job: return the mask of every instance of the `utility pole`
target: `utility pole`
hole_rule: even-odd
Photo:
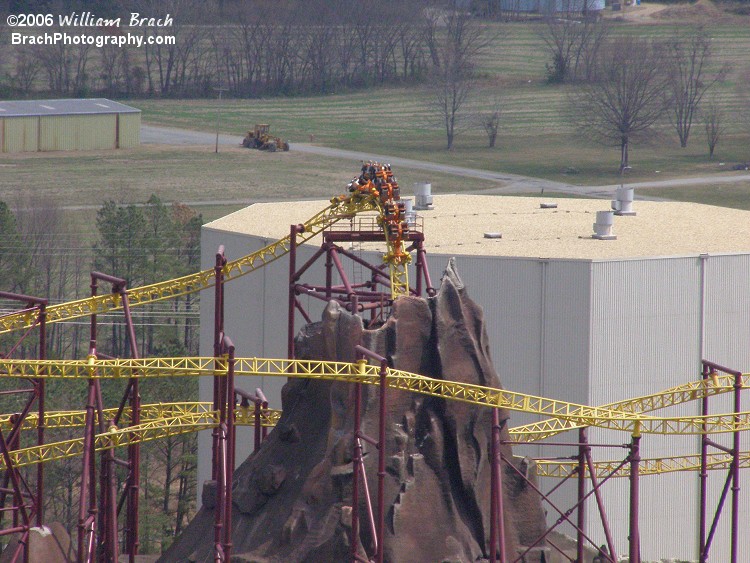
[[[222,94],[224,91],[228,91],[228,88],[214,87],[213,90],[218,92],[218,99],[216,117],[216,134],[215,149],[215,153],[218,154],[219,138],[219,127],[220,107],[220,103],[222,99]]]

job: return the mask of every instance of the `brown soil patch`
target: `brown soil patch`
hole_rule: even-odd
[[[698,0],[697,2],[672,5],[668,5],[652,3],[643,3],[639,5],[624,5],[621,12],[611,12],[607,14],[614,19],[638,23],[660,23],[679,22],[704,23],[720,21],[724,22],[733,21],[737,19],[750,19],[730,12],[722,5],[717,5],[711,0]]]

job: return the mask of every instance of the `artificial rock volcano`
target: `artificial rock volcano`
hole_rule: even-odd
[[[353,384],[292,379],[283,387],[283,417],[256,454],[251,455],[234,473],[233,561],[326,563],[349,561],[352,481]],[[387,402],[385,499],[387,508],[383,558],[390,563],[474,562],[488,558],[489,551],[490,467],[488,460],[491,431],[490,409],[389,389]],[[388,358],[393,367],[446,380],[500,387],[500,382],[490,359],[482,310],[469,298],[451,260],[436,296],[428,299],[405,297],[395,301],[390,319],[378,330],[365,330],[360,318],[349,314],[332,301],[324,312],[323,321],[305,326],[296,339],[298,358],[354,361],[354,347],[358,343]],[[546,528],[539,496],[508,467],[503,471],[506,551],[515,560],[518,547],[534,542]],[[212,561],[213,505],[204,493],[204,507],[160,561]],[[369,435],[377,436],[379,403],[377,387],[363,386],[362,430]],[[372,541],[365,502],[360,492],[360,554],[372,553]],[[364,443],[367,480],[372,495],[377,489],[377,450]],[[522,460],[513,461],[526,474],[534,472]],[[509,446],[504,446],[503,457],[513,459]],[[539,556],[526,555],[525,562],[539,561]],[[508,420],[507,412],[501,411],[501,420]],[[502,439],[509,437],[504,425]]]

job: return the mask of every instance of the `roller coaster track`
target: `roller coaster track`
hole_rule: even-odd
[[[146,421],[195,414],[205,414],[211,412],[212,404],[208,402],[177,402],[175,403],[163,403],[145,404],[140,406],[141,420]],[[81,410],[69,411],[53,411],[45,413],[44,422],[44,428],[48,430],[85,427],[86,410]],[[235,424],[249,426],[255,423],[254,417],[255,413],[254,408],[244,407],[236,407],[235,412]],[[281,410],[267,408],[259,411],[261,426],[272,428],[276,425],[281,416]],[[21,430],[32,430],[37,428],[38,417],[36,413],[31,413],[22,421]],[[10,430],[13,426],[10,415],[1,415],[0,420],[0,429],[4,431]],[[120,426],[126,426],[130,424],[131,418],[131,412],[129,408],[125,408],[122,413]],[[103,409],[103,418],[105,423],[117,414],[118,408]]]
[[[218,412],[212,410],[211,403],[203,402],[185,403],[151,404],[141,406],[142,423],[121,428],[113,427],[95,436],[95,450],[101,451],[115,447],[122,447],[216,427],[218,423]],[[15,450],[10,453],[10,457],[15,467],[24,467],[56,460],[80,456],[83,452],[85,438],[81,437]],[[86,411],[57,411],[45,415],[45,428],[83,428],[85,424]],[[235,423],[239,425],[254,425],[254,412],[249,409],[237,408],[235,412]],[[280,417],[280,411],[265,408],[261,413],[261,426],[274,426]],[[30,429],[35,428],[36,416],[31,416],[25,426]],[[10,421],[4,416],[0,421],[2,427],[10,427]],[[103,415],[114,414],[117,409],[106,409]],[[6,469],[4,461],[0,460],[0,469]],[[129,424],[129,416],[123,421]]]
[[[230,493],[217,480],[217,496],[222,495],[227,530],[231,530],[232,497],[231,490],[234,450],[233,425],[275,427],[282,414],[278,410],[234,404],[234,378],[248,376],[299,378],[373,385],[479,406],[534,414],[547,419],[508,430],[511,443],[534,443],[577,428],[594,427],[628,433],[632,439],[629,456],[623,461],[593,461],[588,453],[568,458],[535,460],[537,476],[565,479],[572,477],[629,478],[637,485],[637,477],[684,471],[729,470],[737,483],[739,468],[750,468],[750,452],[740,452],[739,432],[750,430],[750,412],[735,412],[702,416],[658,417],[646,413],[737,390],[735,411],[739,410],[739,388],[749,386],[750,374],[723,375],[713,374],[708,378],[678,386],[657,393],[595,407],[477,385],[433,378],[409,372],[367,364],[364,360],[354,363],[282,359],[248,358],[214,358],[193,357],[101,360],[92,355],[84,360],[0,360],[0,378],[35,380],[34,393],[39,393],[40,415],[29,413],[0,415],[0,436],[3,448],[0,467],[13,482],[14,494],[20,499],[17,469],[37,466],[37,507],[43,495],[43,463],[83,456],[85,473],[96,466],[91,454],[128,446],[129,477],[137,485],[120,498],[120,507],[128,501],[127,518],[134,520],[124,538],[131,560],[138,548],[138,444],[213,429],[215,453],[220,445],[225,449],[214,460],[217,476],[225,475]],[[365,212],[375,212],[387,246],[382,261],[389,266],[391,300],[409,294],[408,265],[412,259],[404,244],[409,228],[398,186],[389,165],[365,162],[360,175],[347,185],[349,194],[332,198],[330,205],[280,239],[244,257],[190,275],[126,290],[128,306],[135,307],[195,293],[253,272],[291,252],[337,222]],[[138,405],[131,411],[125,404],[128,392],[138,398],[138,380],[163,377],[199,377],[228,377],[223,398],[218,399],[221,411],[209,402],[179,402]],[[90,395],[101,390],[96,379],[129,381],[120,409],[49,411],[43,409],[44,386],[35,382],[52,379],[89,382]],[[638,443],[643,434],[706,435],[733,433],[735,445],[731,450],[704,438],[702,454],[640,459]],[[44,307],[44,324],[60,322],[124,309],[124,288],[113,289],[111,293]],[[0,316],[0,335],[21,330],[29,331],[41,322],[41,306]],[[111,498],[99,501],[108,504],[114,524],[102,534],[101,545],[118,552],[117,510]],[[85,429],[85,436],[44,443],[44,432],[69,429]],[[499,472],[496,411],[493,412],[492,471]],[[90,529],[79,525],[79,558],[85,551],[86,532],[93,543],[93,519]],[[20,448],[19,431],[36,433],[38,445]],[[216,543],[217,553],[229,553],[231,542],[226,535]],[[81,511],[85,505],[84,480],[81,476]],[[722,452],[708,454],[705,446],[709,443]],[[96,512],[96,490],[88,501]],[[727,480],[717,513],[718,518],[728,486]],[[218,528],[222,527],[221,510],[216,511]],[[3,435],[14,437],[10,448]],[[107,454],[108,464],[116,461],[111,452]],[[10,509],[25,511],[23,503]],[[256,430],[256,448],[259,443],[260,430]],[[383,451],[384,432],[378,447]],[[47,437],[66,435],[52,432]],[[636,552],[631,539],[631,555]]]
[[[592,407],[483,386],[442,380],[389,368],[386,380],[388,387],[440,398],[459,401],[479,406],[504,408],[510,410],[552,417],[575,426],[591,426],[623,431],[633,434],[711,434],[750,430],[750,412],[682,417],[658,417],[608,408]],[[227,372],[224,363],[211,358],[165,358],[98,360],[91,357],[86,360],[45,361],[39,360],[0,360],[0,372],[4,377],[85,380],[92,378],[103,379],[119,379],[188,376],[222,376]],[[234,365],[235,376],[272,376],[353,382],[375,385],[379,384],[379,366],[357,363],[255,358],[237,358]],[[678,395],[674,389],[626,402],[632,408],[636,405],[676,404],[673,399]],[[700,397],[699,386],[681,397]],[[726,386],[720,385],[713,388],[715,392],[724,391]],[[197,413],[182,413],[190,417]]]
[[[734,376],[716,374],[709,379],[690,382],[654,394],[606,404],[600,408],[635,414],[650,412],[711,396],[732,392],[734,388]],[[531,424],[510,428],[511,439],[517,442],[532,442],[544,440],[561,433],[585,426],[577,424],[573,421],[556,418],[551,418]],[[750,382],[750,375],[744,373],[741,378],[742,387],[746,388]]]
[[[128,300],[131,307],[140,306],[197,292],[215,286],[215,273],[213,269],[207,269],[186,276],[152,284],[128,289]],[[366,211],[381,211],[380,202],[374,197],[357,195],[341,199],[334,199],[330,205],[304,223],[302,232],[297,235],[296,244],[304,243],[338,221]],[[46,323],[59,322],[121,309],[122,304],[120,295],[114,293],[80,299],[46,307]],[[286,236],[257,251],[233,261],[227,262],[223,270],[224,281],[230,281],[254,271],[280,258],[289,252],[291,241],[290,236]],[[33,310],[25,310],[0,317],[0,334],[29,329],[35,325],[37,317]]]
[[[330,205],[302,224],[302,229],[296,236],[296,245],[306,242],[341,219],[350,218],[359,213],[373,211],[378,213],[378,219],[383,229],[387,250],[384,257],[390,268],[391,295],[393,299],[409,293],[407,266],[412,257],[405,251],[401,231],[404,221],[397,203],[400,198],[398,186],[389,166],[371,162],[364,165],[362,175],[349,184],[350,195],[332,198]],[[130,307],[136,307],[197,292],[215,286],[215,269],[206,269],[190,275],[148,285],[128,289],[128,299]],[[46,323],[60,322],[121,309],[121,295],[113,293],[80,299],[46,307]],[[288,235],[257,251],[233,261],[227,262],[223,269],[224,281],[231,281],[265,266],[289,253],[292,235]],[[37,323],[37,316],[32,308],[0,317],[0,334],[31,328]],[[395,214],[385,212],[389,204],[395,210]],[[396,228],[395,234],[390,234]]]
[[[659,458],[641,459],[639,463],[639,475],[645,476],[676,472],[701,471],[701,460],[700,455],[687,455]],[[537,474],[544,477],[561,478],[568,477],[577,467],[577,462],[571,461],[561,461],[537,460]],[[598,477],[603,478],[613,473],[612,477],[625,478],[630,476],[630,466],[619,461],[595,461],[594,466]],[[728,470],[732,462],[732,455],[724,453],[707,455],[707,470]],[[745,469],[750,467],[750,452],[739,452],[739,467]]]
[[[388,387],[471,404],[537,414],[553,415],[562,425],[555,431],[560,432],[583,426],[594,426],[641,434],[710,434],[750,430],[750,413],[721,414],[702,417],[646,417],[641,411],[655,410],[732,390],[728,376],[721,376],[672,388],[661,392],[608,405],[604,408],[590,407],[492,388],[435,379],[390,368],[386,379]],[[98,360],[91,358],[83,361],[0,360],[0,373],[7,377],[85,380],[90,378],[113,379],[225,375],[225,364],[212,358],[175,358]],[[142,424],[98,434],[95,442],[97,451],[212,428],[217,425],[217,414],[207,402],[182,402],[143,405],[141,410]],[[237,358],[235,362],[235,376],[271,376],[379,384],[379,366],[357,363],[255,358]],[[18,467],[77,456],[83,452],[83,437],[15,450],[10,460]],[[648,475],[679,471],[697,471],[700,467],[700,457],[695,455],[640,460],[641,474]],[[45,415],[45,429],[84,427],[86,411],[57,411]],[[576,468],[576,462],[538,460],[539,476],[564,478]],[[630,468],[615,461],[599,461],[594,464],[597,475],[601,477],[616,471],[614,477],[628,477]],[[730,454],[713,454],[708,457],[708,469],[726,469],[732,461]],[[254,425],[254,410],[240,407],[235,410],[236,423],[242,425]],[[280,411],[262,410],[261,426],[274,426],[280,417]],[[750,451],[740,455],[740,467],[750,467]],[[36,429],[36,418],[32,414],[24,422],[24,428]],[[0,417],[0,428],[11,427],[10,416]],[[525,426],[510,430],[515,435],[523,435]],[[106,420],[116,409],[103,411]],[[129,414],[126,409],[123,424],[129,423]]]

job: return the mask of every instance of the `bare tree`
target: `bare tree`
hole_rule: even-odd
[[[18,49],[13,70],[10,76],[10,80],[12,87],[19,91],[22,95],[27,96],[31,93],[35,82],[41,70],[41,65],[38,57],[31,47],[23,47]]]
[[[725,130],[725,125],[723,119],[723,112],[721,108],[715,100],[710,100],[703,112],[703,118],[709,152],[709,158],[713,158],[715,148],[723,134]]]
[[[123,76],[122,58],[127,52],[127,48],[122,48],[116,45],[106,45],[99,49],[100,58],[99,75],[102,82],[103,88],[109,97],[114,97],[118,94]]]
[[[67,45],[60,43],[55,45],[36,50],[36,54],[46,74],[50,91],[55,94],[60,95],[74,94],[78,96],[86,95],[89,87],[89,77],[87,71],[91,45]]]
[[[602,47],[596,61],[596,79],[583,84],[579,90],[571,94],[570,101],[573,120],[584,134],[606,144],[615,144],[621,148],[620,171],[629,165],[628,152],[631,141],[648,136],[653,131],[652,126],[664,115],[666,81],[661,65],[661,51],[652,41],[633,37],[623,37],[607,41]]]
[[[706,93],[726,73],[723,68],[708,76],[707,69],[711,60],[712,39],[701,26],[685,31],[679,32],[665,43],[665,54],[667,62],[669,109],[668,113],[673,126],[679,138],[681,147],[686,148],[693,120],[698,112],[701,101]]]
[[[465,12],[455,9],[439,15],[445,29],[443,33],[433,33],[436,25],[434,21],[427,24],[428,36],[428,46],[434,65],[432,85],[434,92],[431,102],[432,107],[436,110],[445,129],[448,150],[452,149],[462,110],[468,98],[475,88],[475,81],[473,75],[475,59],[486,43],[480,28],[473,23]]]
[[[501,101],[498,96],[494,96],[492,104],[489,109],[482,113],[478,114],[477,119],[478,122],[487,135],[489,148],[494,148],[495,146],[501,118]]]
[[[174,22],[168,27],[143,27],[144,41],[145,41],[143,50],[150,93],[155,91],[155,82],[152,72],[157,74],[159,94],[163,96],[180,95],[186,79],[186,73],[196,51],[203,40],[204,26],[198,24],[214,21],[213,4],[192,0],[138,0],[136,6],[145,13],[153,14],[160,13],[169,13]],[[166,35],[174,36],[175,40],[173,44],[165,44],[162,37]],[[153,43],[149,43],[149,38]]]
[[[546,64],[548,81],[556,83],[569,82],[579,80],[587,80],[591,78],[596,54],[602,43],[609,34],[610,26],[606,21],[592,17],[574,18],[572,14],[567,14],[568,17],[547,17],[546,24],[540,33],[552,62]]]

